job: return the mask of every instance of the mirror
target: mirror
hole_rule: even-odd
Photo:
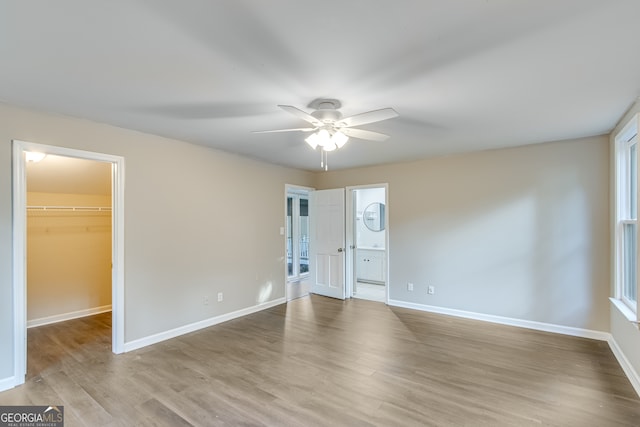
[[[375,202],[368,205],[363,212],[363,222],[366,227],[370,230],[376,232],[384,230],[385,226],[385,206],[383,203]]]

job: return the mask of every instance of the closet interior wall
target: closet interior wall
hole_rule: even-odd
[[[111,310],[111,197],[103,195],[70,194],[27,192],[27,323],[29,327],[94,313]]]

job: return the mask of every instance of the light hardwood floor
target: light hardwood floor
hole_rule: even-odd
[[[25,385],[0,393],[0,405],[55,404],[65,405],[66,426],[219,426],[373,426],[640,426],[640,401],[605,342],[596,341],[395,308],[376,302],[354,299],[345,302],[311,295],[255,314],[122,355],[113,355],[110,350],[110,315],[105,314],[28,330],[28,379]]]

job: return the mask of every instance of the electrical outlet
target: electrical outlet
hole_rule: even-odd
[[[217,300],[218,302],[222,302],[223,300],[223,293],[221,292],[219,292],[217,296]]]
[[[209,303],[209,296],[204,296],[203,299],[203,303],[204,305],[208,305]]]
[[[433,286],[428,286],[427,292],[430,296],[431,295],[435,294],[435,287]]]
[[[407,290],[409,291],[413,291],[414,289],[414,284],[410,282],[408,282],[407,285]]]

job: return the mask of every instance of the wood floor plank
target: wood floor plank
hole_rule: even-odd
[[[640,426],[640,399],[605,342],[566,336],[404,309],[364,300],[343,301],[311,296],[122,355],[111,354],[110,313],[28,329],[28,372],[26,384],[0,394],[0,405],[64,404],[67,426],[236,426],[419,426]]]

